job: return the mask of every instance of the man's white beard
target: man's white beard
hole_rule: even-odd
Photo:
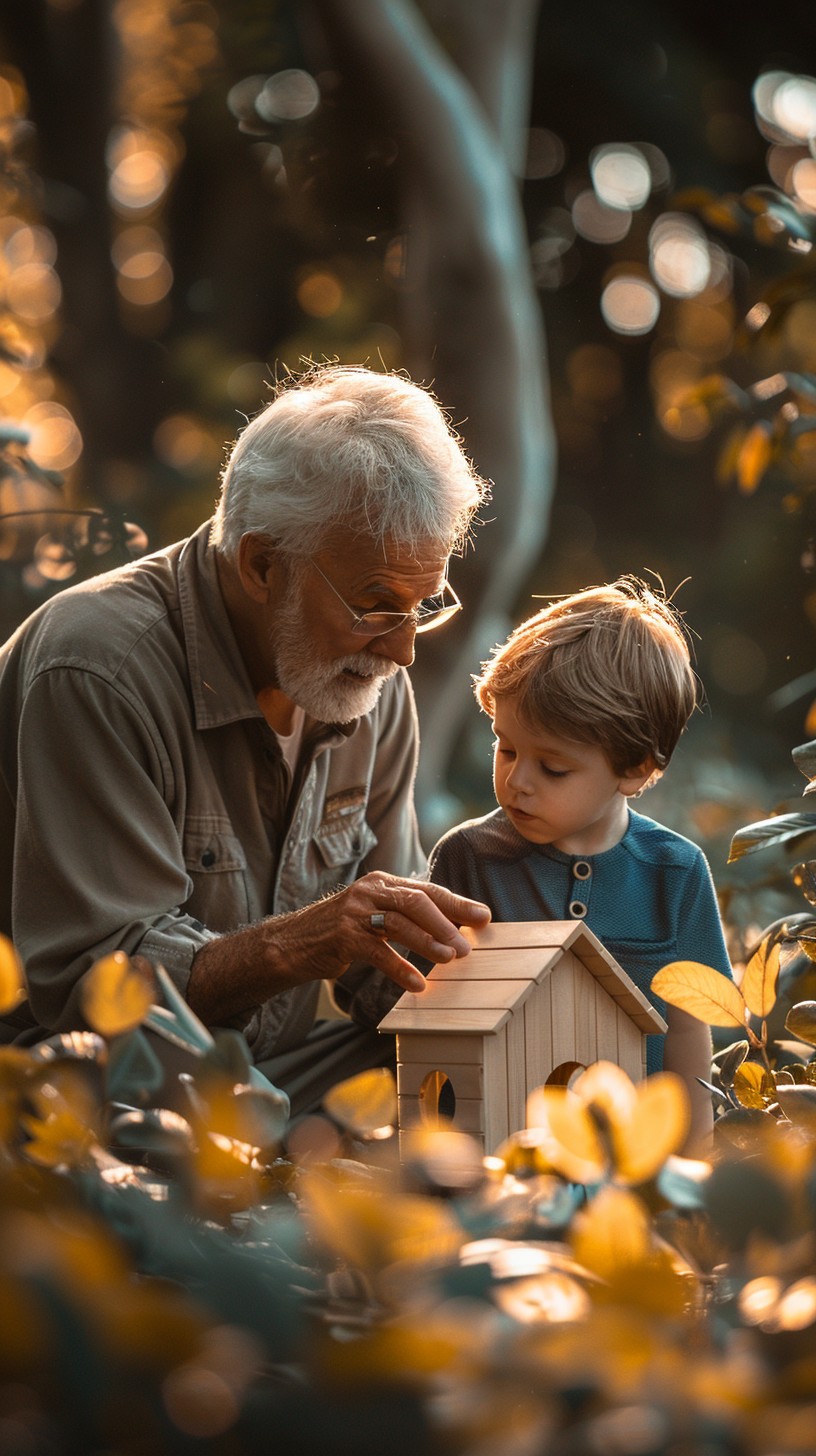
[[[376,704],[383,685],[397,671],[397,663],[366,651],[331,660],[320,659],[316,646],[310,650],[304,638],[301,611],[301,585],[293,582],[289,597],[278,613],[270,633],[278,687],[311,717],[324,723],[346,723],[371,711]],[[359,679],[349,676],[349,672],[359,674]]]

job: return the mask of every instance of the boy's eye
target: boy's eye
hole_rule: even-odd
[[[550,767],[544,763],[540,763],[539,766],[542,772],[547,776],[551,778],[558,778],[558,779],[566,777],[570,770],[560,770]]]

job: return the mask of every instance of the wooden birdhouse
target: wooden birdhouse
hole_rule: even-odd
[[[379,1024],[380,1032],[396,1034],[399,1123],[401,1132],[419,1124],[450,1123],[478,1139],[488,1154],[512,1133],[524,1127],[527,1094],[547,1082],[565,1082],[573,1069],[603,1059],[617,1063],[635,1082],[645,1077],[646,1033],[666,1032],[666,1023],[583,921],[495,923],[480,931],[464,931],[474,946],[468,957],[434,966],[421,993],[405,993]]]

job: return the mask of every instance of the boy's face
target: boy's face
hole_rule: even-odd
[[[568,854],[592,855],[613,847],[625,834],[628,824],[627,797],[637,792],[649,778],[654,767],[650,760],[624,776],[615,773],[601,747],[566,739],[542,729],[530,730],[516,717],[516,698],[508,697],[496,701],[493,726],[496,737],[494,749],[494,788],[497,801],[520,834],[532,843],[549,844]]]

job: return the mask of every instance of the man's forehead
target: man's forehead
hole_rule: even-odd
[[[320,564],[328,562],[347,577],[370,581],[410,580],[431,577],[443,578],[447,570],[449,554],[438,541],[426,544],[409,545],[390,537],[383,539],[374,536],[340,528],[327,536],[319,553]]]

